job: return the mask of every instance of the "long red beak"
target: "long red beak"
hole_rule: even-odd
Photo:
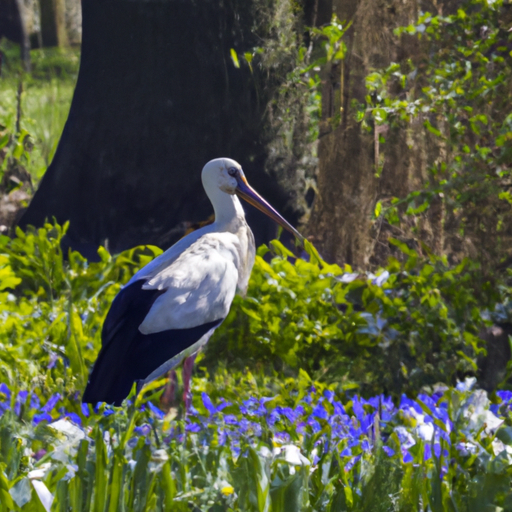
[[[244,175],[242,175],[237,178],[238,185],[236,191],[237,195],[264,213],[285,229],[292,233],[299,241],[303,246],[304,242],[304,237],[290,224],[263,198],[249,185]]]

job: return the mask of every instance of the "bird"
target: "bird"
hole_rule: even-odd
[[[240,198],[257,208],[295,236],[300,243],[305,244],[302,235],[250,186],[240,164],[229,158],[218,158],[208,162],[202,170],[201,177],[204,189],[213,206],[215,218],[214,222],[190,233],[137,272],[114,298],[102,327],[102,346],[91,371],[82,399],[84,403],[96,404],[102,402],[120,407],[136,382],[136,394],[146,384],[156,379],[197,353],[227,316],[236,293],[245,295],[255,258],[255,243],[253,234],[246,221]]]

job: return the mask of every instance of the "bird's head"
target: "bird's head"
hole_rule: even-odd
[[[208,194],[215,189],[231,195],[235,194],[267,215],[284,228],[296,236],[301,243],[304,239],[296,229],[292,226],[264,199],[249,185],[241,166],[238,162],[228,158],[219,158],[209,161],[204,167],[202,173],[202,179],[203,185]]]
[[[226,158],[219,158],[209,161],[204,167],[202,173],[202,180],[205,190],[217,188],[226,193],[231,195],[235,194],[240,179],[246,180],[241,165],[232,159]]]

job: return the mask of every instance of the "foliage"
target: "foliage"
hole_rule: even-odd
[[[476,372],[476,358],[483,348],[477,332],[483,326],[482,308],[494,309],[493,303],[505,293],[506,288],[498,290],[481,276],[476,265],[465,259],[457,268],[450,268],[446,260],[433,256],[423,261],[415,251],[395,240],[394,242],[407,256],[404,264],[393,258],[379,276],[354,273],[348,265],[343,270],[335,265],[327,265],[319,259],[292,259],[292,254],[276,241],[271,244],[278,254],[267,263],[268,249],[260,247],[246,299],[236,298],[228,317],[210,342],[205,364],[215,367],[215,361],[227,361],[229,365],[242,369],[248,362],[263,367],[293,373],[300,367],[319,379],[337,384],[342,389],[357,386],[365,396],[383,391],[399,396],[403,392],[416,392],[423,386],[443,382],[455,382],[456,378]]]
[[[2,510],[50,510],[172,510],[189,510],[300,511],[454,510],[467,511],[511,505],[511,393],[501,393],[491,405],[484,391],[471,391],[469,383],[420,397],[415,401],[403,397],[398,406],[382,395],[365,401],[357,396],[341,397],[319,385],[317,390],[304,372],[299,380],[289,380],[280,385],[275,396],[268,396],[264,386],[254,395],[249,377],[237,382],[238,395],[234,404],[224,399],[212,400],[207,392],[197,389],[190,415],[180,418],[172,408],[167,414],[143,398],[123,409],[82,407],[78,414],[67,411],[76,404],[76,399],[55,394],[43,403],[36,390],[14,392],[3,384],[0,388],[0,486]],[[221,382],[233,382],[227,374],[208,386],[222,396],[233,391]]]
[[[306,243],[308,261],[297,259],[277,241],[272,242],[273,254],[261,247],[246,299],[237,299],[229,318],[212,339],[193,382],[193,409],[186,415],[181,404],[171,408],[177,389],[161,380],[147,386],[142,396],[120,408],[81,406],[80,397],[88,371],[99,348],[101,323],[118,288],[160,251],[154,247],[138,248],[113,257],[100,247],[100,263],[90,263],[74,252],[62,253],[61,242],[68,226],[49,225],[0,239],[0,490],[3,510],[42,510],[91,510],[188,510],[191,505],[202,510],[410,510],[428,503],[433,511],[454,503],[458,510],[472,510],[480,503],[502,506],[510,502],[510,393],[500,393],[491,406],[484,392],[434,387],[414,401],[403,396],[399,403],[381,395],[366,400],[352,393],[357,386],[367,394],[386,385],[396,394],[442,378],[453,379],[455,372],[471,368],[478,346],[475,312],[479,305],[469,262],[454,270],[435,257],[424,263],[414,251],[401,247],[409,255],[405,264],[394,261],[378,276],[358,274],[325,264],[311,246]]]
[[[247,296],[235,299],[229,315],[209,344],[201,366],[212,372],[219,364],[242,370],[253,364],[270,375],[274,372],[297,376],[300,367],[317,379],[336,384],[340,389],[357,388],[366,396],[384,391],[398,397],[403,392],[417,392],[423,387],[440,381],[454,383],[456,379],[476,372],[476,358],[483,349],[477,333],[483,323],[481,309],[493,310],[496,301],[508,293],[508,287],[494,289],[490,282],[482,281],[477,267],[466,261],[451,270],[445,260],[432,256],[423,262],[415,251],[402,247],[408,253],[405,264],[394,260],[378,276],[353,273],[349,266],[344,269],[324,263],[309,245],[309,261],[295,257],[278,241],[273,241],[274,256],[265,246],[259,249]],[[81,388],[100,344],[100,329],[109,304],[123,283],[127,282],[136,270],[160,252],[155,247],[137,248],[112,258],[103,247],[99,249],[100,263],[89,263],[76,252],[70,252],[65,262],[60,243],[67,228],[48,224],[43,228],[25,233],[18,229],[15,239],[1,238],[0,313],[4,319],[0,331],[1,348],[0,375],[11,386],[23,375],[25,384],[32,378],[59,382],[63,389]]]
[[[86,381],[89,367],[94,359],[99,343],[99,334],[108,306],[119,289],[121,283],[129,279],[136,268],[148,262],[161,251],[155,248],[135,249],[113,258],[102,248],[98,249],[102,262],[90,263],[76,252],[71,252],[65,262],[61,248],[61,241],[68,226],[47,225],[39,230],[26,233],[17,228],[17,237],[11,240],[5,236],[0,238],[0,313],[2,320],[0,327],[0,379],[12,385],[23,376],[25,385],[32,380],[45,381],[49,387],[58,386],[60,392],[76,388],[81,389]],[[44,374],[42,368],[48,369]]]
[[[31,53],[32,73],[22,73],[18,46],[3,40],[0,49],[4,55],[2,66],[2,79],[0,83],[0,95],[3,99],[0,103],[0,162],[2,175],[7,169],[12,172],[13,167],[24,168],[32,178],[38,179],[42,177],[54,154],[67,117],[78,70],[78,54],[76,50],[48,49],[33,50]],[[3,148],[7,150],[6,154],[1,154]]]
[[[439,149],[427,153],[429,177],[424,187],[404,198],[396,198],[383,212],[391,223],[401,223],[399,212],[418,218],[435,203],[440,201],[444,209],[443,227],[451,236],[464,241],[480,261],[497,264],[510,250],[510,164],[512,157],[512,114],[510,108],[510,93],[512,81],[512,34],[509,29],[512,18],[509,3],[504,1],[466,0],[456,12],[448,15],[434,15],[428,12],[422,14],[416,24],[398,29],[395,34],[404,37],[417,37],[422,51],[417,59],[393,64],[384,70],[378,70],[368,76],[366,104],[360,112],[359,118],[376,126],[384,124],[404,131],[414,121],[423,125],[421,137]],[[452,241],[448,252],[457,250]]]

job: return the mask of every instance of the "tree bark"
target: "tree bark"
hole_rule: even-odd
[[[425,137],[421,120],[414,120],[406,127],[372,126],[365,129],[356,120],[354,103],[365,104],[366,89],[365,78],[373,71],[410,58],[414,60],[422,53],[416,37],[403,36],[399,39],[392,33],[395,28],[416,22],[419,9],[419,0],[352,0],[348,1],[334,0],[333,10],[340,20],[354,21],[344,38],[349,50],[342,64],[326,70],[323,94],[322,122],[320,131],[318,189],[307,229],[327,260],[364,267],[383,264],[390,252],[386,242],[389,235],[399,236],[388,226],[386,231],[378,221],[371,220],[377,201],[404,196],[411,191],[421,187],[426,178],[426,152],[442,155],[443,147],[432,137]],[[443,212],[434,203],[421,227],[422,239],[435,249],[443,250]],[[379,143],[382,135],[386,144]]]
[[[374,0],[334,0],[333,9],[340,20],[354,21],[345,38],[348,49],[347,57],[343,63],[327,71],[324,84],[322,115],[323,119],[320,132],[318,190],[307,230],[312,234],[324,257],[330,261],[368,267],[373,248],[371,216],[379,193],[379,180],[376,176],[379,163],[378,134],[374,128],[366,132],[355,118],[353,102],[364,103],[366,94],[365,78],[373,69],[384,67],[396,60],[404,48],[396,44],[392,29],[411,23],[417,15],[417,0],[398,1],[394,0],[380,0],[377,5]],[[336,121],[338,115],[340,121],[336,127]]]
[[[212,210],[200,183],[202,165],[212,158],[223,156],[235,158],[243,165],[249,180],[278,209],[287,203],[287,191],[275,186],[264,172],[265,148],[262,132],[264,111],[268,98],[256,90],[257,70],[252,74],[248,66],[235,67],[230,57],[231,47],[241,55],[259,43],[251,33],[254,2],[245,0],[174,0],[160,1],[88,0],[83,2],[83,38],[80,71],[68,119],[54,158],[21,222],[21,226],[38,225],[54,216],[59,222],[70,221],[69,239],[71,244],[93,258],[98,244],[106,244],[113,253],[138,244],[153,244],[166,247],[183,235],[190,223],[207,219]],[[276,231],[251,209],[249,215],[259,242],[271,237]],[[295,221],[294,211],[283,211]]]
[[[56,46],[66,46],[68,43],[65,20],[65,0],[39,0],[40,4],[41,28],[41,33],[43,45],[47,47]]]
[[[20,55],[25,71],[30,71],[31,66],[30,55],[30,42],[27,28],[25,8],[23,0],[1,0],[0,11],[0,39],[4,36],[12,41],[20,44]]]

